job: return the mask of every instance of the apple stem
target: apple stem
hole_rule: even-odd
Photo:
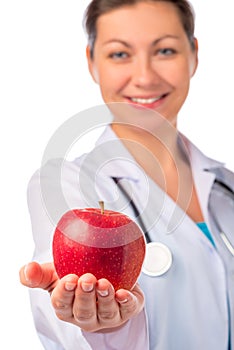
[[[101,210],[101,214],[104,214],[104,201],[99,201],[99,203]]]

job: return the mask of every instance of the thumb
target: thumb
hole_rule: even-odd
[[[38,264],[37,262],[32,262],[20,268],[19,274],[20,278],[20,282],[24,285],[31,288],[41,288],[45,290],[50,291],[54,288],[57,283],[58,279],[58,277],[54,267],[53,263]]]

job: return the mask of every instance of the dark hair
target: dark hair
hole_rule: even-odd
[[[178,11],[183,27],[193,50],[195,46],[194,43],[194,39],[195,15],[192,7],[190,3],[186,0],[92,0],[88,7],[87,7],[84,19],[84,24],[86,31],[88,35],[88,40],[91,50],[91,56],[93,55],[93,51],[97,33],[96,32],[96,24],[98,19],[101,15],[123,6],[126,5],[133,5],[140,2],[168,2],[174,4]]]

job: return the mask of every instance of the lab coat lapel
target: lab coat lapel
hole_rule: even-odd
[[[186,148],[190,163],[193,177],[196,191],[204,217],[205,221],[209,224],[208,206],[210,194],[213,185],[216,177],[216,175],[213,169],[222,169],[224,164],[208,157],[203,154],[198,148],[183,135],[181,134],[184,144]]]
[[[234,192],[234,173],[227,169],[227,168],[222,167],[218,167],[216,168],[211,168],[211,169],[207,171],[209,171],[214,174],[217,180],[225,186],[226,186]]]

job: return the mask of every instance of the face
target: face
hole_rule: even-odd
[[[94,55],[91,59],[89,48],[86,48],[90,71],[95,81],[99,84],[104,103],[117,102],[125,102],[133,109],[139,109],[143,107],[157,112],[176,126],[177,115],[186,98],[188,93],[190,80],[196,69],[197,63],[197,50],[192,50],[191,46],[182,25],[176,8],[173,3],[160,2],[141,2],[131,6],[124,6],[100,16],[97,22],[97,36],[94,48]]]

